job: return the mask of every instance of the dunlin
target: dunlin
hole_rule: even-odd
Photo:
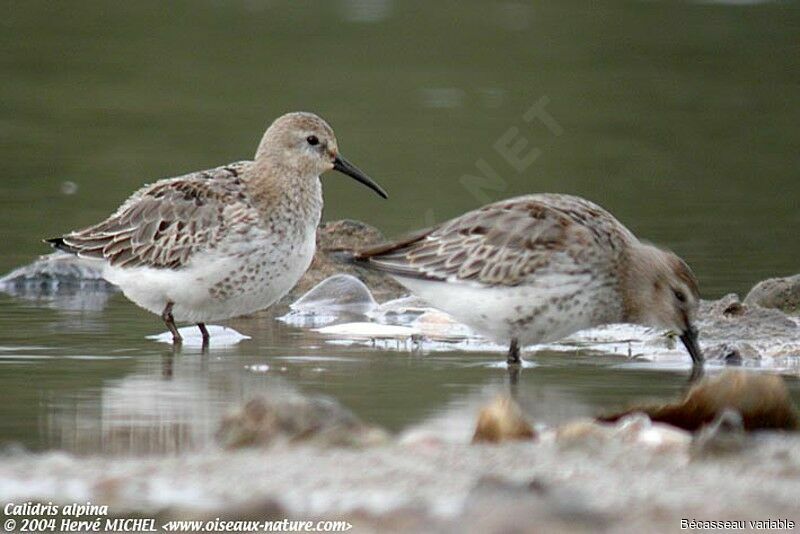
[[[102,262],[103,276],[121,288],[126,297],[147,310],[161,315],[176,343],[182,342],[174,321],[197,323],[206,344],[208,333],[204,323],[251,313],[269,306],[289,291],[310,265],[314,253],[316,232],[323,204],[320,175],[326,171],[336,170],[348,175],[386,198],[385,190],[340,155],[334,131],[323,119],[311,113],[297,112],[281,116],[267,129],[252,161],[243,161],[156,182],[137,191],[112,216],[97,224],[47,241],[56,248]]]
[[[610,323],[634,323],[676,330],[696,366],[703,361],[692,320],[698,307],[699,299],[697,281],[687,264],[676,255],[641,242],[611,214],[589,201],[573,196],[553,194],[536,194],[509,199],[488,205],[407,238],[356,253],[353,259],[371,268],[388,273],[410,290],[487,337],[509,345],[508,364],[519,364],[520,345],[554,341],[583,329]]]

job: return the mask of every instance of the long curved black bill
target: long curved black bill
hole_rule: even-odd
[[[685,331],[680,336],[680,338],[690,355],[694,365],[702,365],[704,361],[704,358],[698,343],[698,330],[691,325],[689,325]]]
[[[353,178],[359,182],[365,185],[374,191],[384,199],[388,198],[388,196],[384,189],[375,182],[361,170],[341,156],[336,156],[334,163],[334,169]]]

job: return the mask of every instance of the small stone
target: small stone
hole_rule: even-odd
[[[733,293],[730,293],[715,301],[701,301],[701,310],[707,307],[707,313],[710,315],[720,317],[731,317],[741,315],[745,310],[745,309],[737,294]]]
[[[487,442],[496,443],[519,440],[531,440],[535,438],[535,433],[532,427],[525,419],[521,409],[515,401],[507,396],[499,396],[480,411],[475,432],[472,439],[473,443]]]
[[[757,349],[748,343],[742,342],[728,342],[705,347],[703,351],[706,360],[723,362],[727,365],[741,365],[747,362],[757,361],[761,360],[761,356]]]
[[[737,410],[725,409],[714,421],[700,430],[692,441],[690,451],[693,457],[699,457],[715,455],[721,455],[740,452],[745,449],[747,441],[742,416]]]
[[[613,431],[609,425],[601,425],[596,420],[582,418],[568,422],[558,427],[555,432],[555,441],[561,445],[568,446],[603,443],[612,437]]]
[[[628,414],[618,420],[615,429],[616,430],[615,435],[623,438],[629,440],[637,435],[641,432],[652,427],[652,422],[648,415],[644,413],[633,412],[633,413]]]

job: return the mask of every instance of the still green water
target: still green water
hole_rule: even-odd
[[[280,113],[301,109],[318,112],[335,127],[343,153],[390,190],[386,203],[342,176],[325,177],[326,219],[359,218],[393,235],[454,216],[487,201],[534,191],[579,193],[605,206],[639,235],[677,251],[697,271],[705,298],[746,291],[759,279],[800,272],[798,155],[800,151],[800,5],[786,1],[743,5],[679,2],[410,2],[351,0],[322,3],[250,0],[182,2],[4,2],[0,28],[0,271],[7,271],[47,251],[39,239],[98,221],[143,183],[252,156],[265,126]],[[254,339],[224,352],[172,354],[144,337],[162,330],[157,320],[116,295],[104,311],[68,310],[0,295],[0,439],[34,448],[60,447],[83,451],[181,450],[209,436],[221,409],[277,381],[333,395],[368,420],[399,430],[492,387],[504,388],[504,372],[484,366],[498,356],[454,353],[420,358],[400,352],[332,348],[310,334],[269,321],[236,323]],[[619,360],[543,358],[540,366],[522,373],[520,395],[551,402],[544,419],[617,407],[643,398],[672,397],[684,386],[683,374],[618,368]],[[151,446],[124,446],[125,435],[108,433],[122,417],[159,430]],[[514,165],[495,147],[525,138],[526,163]],[[524,114],[537,104],[542,112],[526,122]],[[479,179],[487,165],[500,177]],[[270,365],[267,373],[253,372],[247,365]]]

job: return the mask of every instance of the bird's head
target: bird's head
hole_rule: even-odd
[[[277,118],[266,131],[256,153],[256,162],[266,161],[274,168],[282,170],[296,177],[316,177],[329,170],[336,170],[349,176],[368,187],[384,198],[388,198],[386,192],[366,174],[339,154],[338,142],[332,128],[321,118],[313,113],[303,112],[292,112]]]
[[[678,333],[681,340],[695,363],[702,363],[703,357],[698,342],[698,333],[694,323],[700,300],[697,280],[688,265],[677,255],[648,244],[636,243],[631,249],[623,276],[623,293],[627,319],[631,322],[661,328],[671,329]]]

